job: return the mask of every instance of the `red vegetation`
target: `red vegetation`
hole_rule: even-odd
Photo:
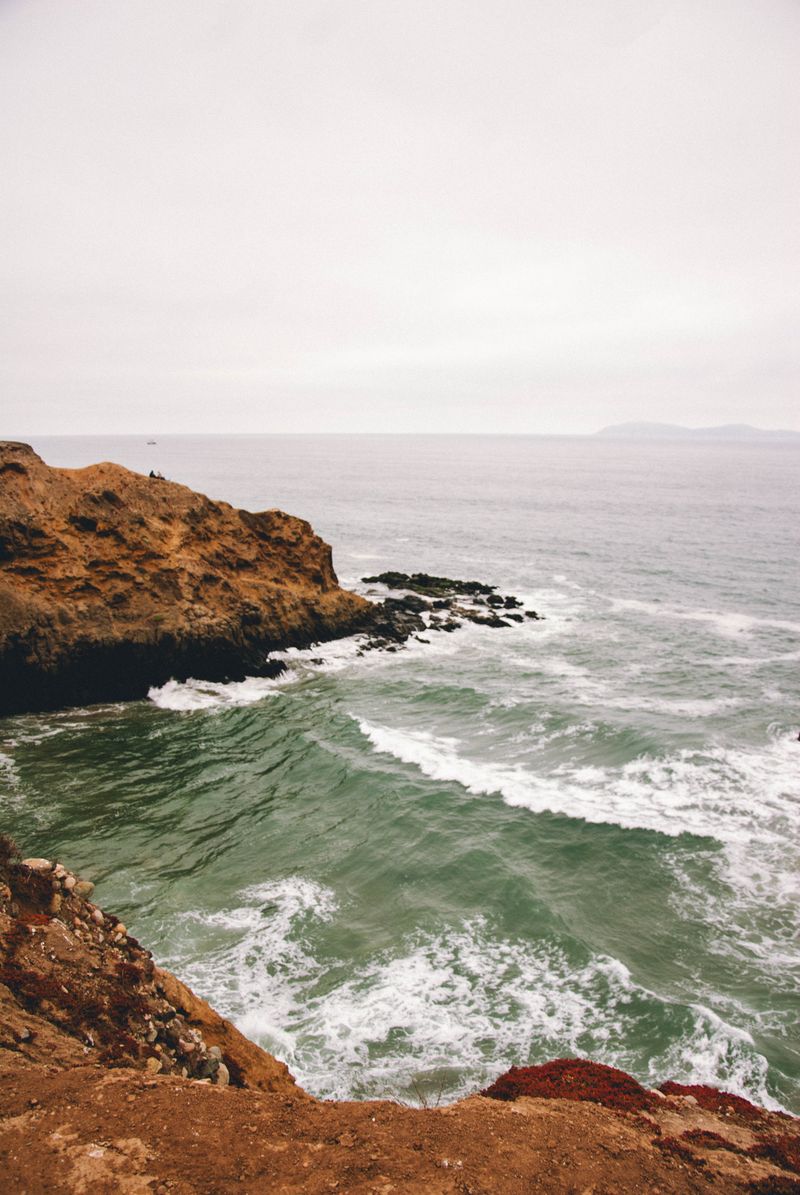
[[[749,1195],[800,1195],[800,1183],[794,1179],[771,1175],[764,1179],[758,1180],[750,1183],[747,1188]]]
[[[652,1144],[662,1151],[691,1165],[702,1168],[707,1165],[705,1159],[700,1158],[678,1140],[670,1135],[665,1137],[654,1138]]]
[[[730,1110],[747,1120],[764,1121],[764,1111],[742,1097],[704,1085],[685,1085],[669,1081],[661,1085],[660,1089],[665,1095],[690,1096],[694,1098],[699,1106],[709,1111],[723,1114]]]
[[[725,1150],[736,1153],[745,1153],[741,1148],[715,1132],[699,1129],[690,1129],[681,1134],[680,1140],[711,1150]]]
[[[482,1095],[499,1100],[512,1101],[522,1096],[596,1102],[610,1108],[627,1111],[650,1109],[657,1103],[652,1094],[626,1073],[606,1065],[578,1059],[559,1059],[539,1066],[527,1067],[513,1067],[502,1075],[490,1086],[482,1091]]]
[[[784,1168],[800,1174],[800,1137],[792,1137],[785,1134],[775,1137],[764,1137],[747,1151],[752,1157],[765,1159],[774,1162]]]

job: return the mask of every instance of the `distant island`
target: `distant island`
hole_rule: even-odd
[[[606,426],[596,433],[597,436],[610,439],[638,439],[659,440],[690,439],[739,441],[764,440],[800,440],[800,432],[786,429],[763,429],[744,424],[732,424],[708,427],[692,428],[679,425],[656,422],[634,422]]]

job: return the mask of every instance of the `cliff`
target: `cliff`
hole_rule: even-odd
[[[539,1067],[512,1069],[484,1092],[447,1107],[420,1110],[389,1102],[339,1103],[314,1100],[298,1087],[284,1066],[251,1043],[173,976],[161,971],[115,916],[92,903],[92,884],[45,858],[20,861],[12,843],[0,834],[0,1184],[3,1190],[49,1195],[243,1193],[323,1192],[426,1195],[526,1195],[533,1191],[603,1195],[649,1191],[669,1195],[708,1192],[790,1195],[800,1190],[800,1137],[798,1122],[712,1088],[669,1085],[651,1092],[619,1070],[569,1059]]]
[[[246,675],[271,675],[278,667],[267,659],[269,651],[343,636],[358,628],[372,607],[365,600],[339,588],[329,548],[304,521],[274,509],[254,514],[211,499],[170,481],[142,476],[109,462],[75,470],[48,467],[27,444],[1,442],[0,457],[0,715],[77,704],[144,697],[150,686],[191,676],[212,680],[240,679]]]

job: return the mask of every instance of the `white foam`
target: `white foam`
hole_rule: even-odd
[[[216,912],[192,910],[179,917],[175,932],[178,952],[167,956],[166,963],[187,976],[196,988],[213,997],[217,1006],[238,1021],[241,1031],[261,1043],[286,1062],[293,1059],[295,1040],[290,1028],[297,1003],[296,989],[312,981],[320,970],[304,941],[302,931],[306,925],[331,920],[338,906],[332,890],[297,875],[252,886],[239,893],[239,904]]]
[[[717,611],[706,609],[684,609],[636,599],[611,598],[611,604],[614,611],[629,611],[642,613],[653,617],[705,623],[715,632],[726,638],[748,637],[755,631],[761,628],[784,630],[794,634],[800,634],[800,623],[786,620],[761,618],[737,612]]]
[[[331,891],[298,876],[246,889],[235,907],[212,914],[189,914],[181,924],[179,969],[248,1035],[289,1063],[302,1085],[318,1096],[338,1098],[405,1094],[438,1072],[451,1099],[477,1089],[508,1066],[568,1054],[586,1056],[637,1072],[644,1078],[649,1066],[653,1082],[677,1076],[688,1082],[708,1081],[769,1104],[764,1084],[766,1067],[748,1035],[701,1006],[674,1006],[634,982],[626,966],[607,955],[572,960],[555,941],[521,942],[498,936],[482,916],[433,932],[415,934],[393,951],[382,952],[344,970],[314,955],[313,934],[340,911]],[[679,1040],[663,1056],[638,1055],[626,1045],[657,1008],[666,1009]]]
[[[641,678],[641,668],[636,665],[628,665],[616,675],[608,665],[595,673],[585,666],[558,655],[524,655],[519,652],[503,656],[503,666],[511,665],[529,670],[534,669],[538,677],[552,678],[573,702],[582,706],[601,707],[605,712],[612,709],[646,711],[690,718],[705,718],[740,707],[744,703],[740,697],[726,696],[690,698],[653,695],[652,684],[645,686]],[[512,706],[520,701],[518,696],[511,696],[505,703]]]
[[[654,1084],[664,1081],[665,1075],[674,1081],[686,1084],[710,1085],[743,1097],[771,1110],[784,1111],[783,1106],[770,1095],[767,1086],[768,1063],[766,1059],[756,1051],[751,1035],[727,1023],[705,1006],[693,1004],[692,1009],[696,1015],[696,1023],[684,1037],[677,1041],[650,1064],[650,1081]]]
[[[199,680],[191,678],[184,682],[169,680],[164,686],[151,688],[148,693],[149,700],[161,709],[186,712],[201,710],[215,710],[252,704],[265,698],[279,696],[279,690],[275,679],[247,677],[242,681],[224,683]]]
[[[741,667],[756,668],[778,664],[796,662],[800,660],[800,650],[763,657],[745,656],[732,656],[719,659],[717,663],[719,667]]]
[[[359,659],[359,652],[363,650],[363,638],[359,636],[351,636],[304,648],[290,648],[272,653],[271,658],[284,661],[290,666],[291,672],[280,677],[278,683],[285,684],[297,679],[299,676],[308,675],[309,671],[338,672],[355,664]]]
[[[532,1041],[556,1050],[604,1052],[610,1039],[621,1034],[620,1005],[627,999],[629,983],[614,960],[600,959],[574,970],[558,946],[524,944],[493,937],[480,917],[453,932],[419,935],[402,954],[380,956],[361,967],[353,976],[310,1004],[314,1033],[324,1045],[315,1058],[314,1081],[326,1096],[346,1099],[360,1071],[375,1094],[408,1088],[420,1072],[461,1071],[463,1075],[449,1095],[466,1094],[514,1061],[525,1057]]]
[[[641,697],[632,693],[627,701],[620,699],[614,702],[615,706],[628,709],[641,709],[693,718],[704,718],[740,707],[742,703],[741,699],[732,697],[702,698],[673,698]]]
[[[684,750],[662,760],[644,755],[620,767],[595,767],[588,773],[564,764],[542,775],[520,765],[502,765],[471,759],[459,752],[460,740],[450,737],[438,737],[426,731],[395,729],[355,718],[362,732],[378,751],[415,766],[432,780],[458,783],[473,795],[500,795],[508,805],[580,818],[588,822],[614,824],[625,828],[654,830],[673,836],[688,832],[724,841],[781,840],[800,809],[800,785],[797,774],[797,753],[788,737],[776,740],[760,753],[714,747],[701,754]]]
[[[20,779],[18,770],[14,757],[0,751],[0,775],[6,784],[14,788],[18,787]]]
[[[584,667],[562,657],[542,655],[535,659],[536,671],[564,683],[569,690],[571,697],[582,704],[595,704],[601,701],[606,707],[609,703],[609,686],[606,680],[602,680]],[[526,662],[529,668],[532,662],[529,658]]]

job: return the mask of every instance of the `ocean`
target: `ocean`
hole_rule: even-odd
[[[320,1097],[445,1102],[482,1087],[509,1066],[577,1055],[622,1067],[650,1086],[666,1079],[713,1084],[774,1108],[800,1112],[800,944],[798,930],[800,771],[799,447],[788,443],[613,442],[590,437],[307,436],[32,438],[33,447],[53,465],[78,466],[106,459],[165,476],[250,510],[279,507],[308,519],[330,544],[341,583],[366,592],[362,577],[391,568],[488,581],[536,608],[545,619],[498,630],[470,624],[399,652],[359,655],[351,639],[287,654],[289,670],[276,680],[168,683],[144,701],[0,720],[1,822],[29,854],[56,856],[97,883],[96,896],[166,965],[289,1067],[303,1086]]]

